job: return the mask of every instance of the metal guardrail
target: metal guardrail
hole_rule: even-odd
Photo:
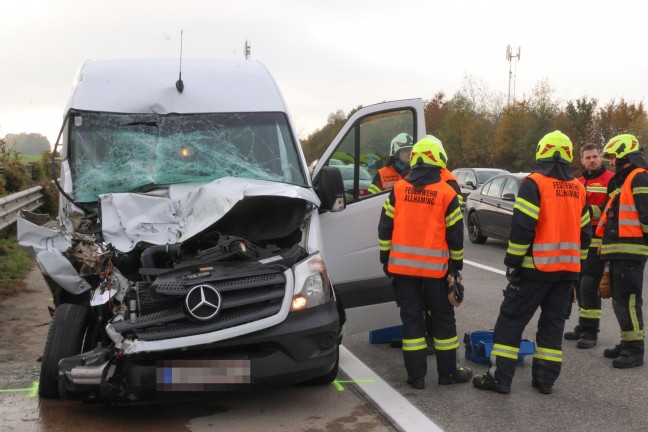
[[[0,199],[0,230],[3,230],[9,226],[16,222],[18,212],[21,210],[27,210],[32,211],[44,204],[44,197],[42,192],[43,186],[38,186],[4,197]]]

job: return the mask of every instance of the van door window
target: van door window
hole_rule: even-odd
[[[410,137],[414,136],[414,112],[410,110],[400,110],[396,111],[374,114],[363,118],[349,130],[329,159],[327,165],[337,167],[341,172],[345,188],[345,196],[347,204],[373,196],[370,192],[370,187],[374,178],[380,169],[393,163],[391,147],[392,140],[401,133],[407,133]]]

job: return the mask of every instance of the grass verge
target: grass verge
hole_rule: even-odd
[[[31,269],[33,264],[31,257],[26,254],[19,246],[15,237],[15,233],[9,231],[0,232],[0,301],[12,296],[25,289],[26,287],[24,280]]]

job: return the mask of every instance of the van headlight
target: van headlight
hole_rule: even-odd
[[[304,260],[296,264],[293,268],[295,284],[293,298],[291,307],[291,311],[295,311],[302,310],[324,304],[331,299],[331,290],[330,283],[324,262],[318,252],[308,257]]]

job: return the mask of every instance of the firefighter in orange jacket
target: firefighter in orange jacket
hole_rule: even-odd
[[[390,190],[398,180],[405,178],[409,175],[410,167],[410,154],[413,143],[413,139],[408,133],[401,133],[392,139],[390,149],[390,159],[386,166],[378,170],[368,189],[369,194],[375,194],[385,190]]]
[[[583,349],[593,348],[596,344],[600,322],[602,302],[599,293],[599,285],[605,269],[605,261],[600,259],[598,250],[601,245],[601,238],[595,235],[592,239],[586,260],[582,264],[580,280],[576,290],[576,295],[579,312],[579,320],[574,330],[564,334],[564,338],[568,340],[577,340],[577,347]],[[583,175],[578,180],[585,186],[587,193],[587,201],[590,207],[590,214],[593,232],[595,230],[608,198],[607,187],[614,174],[603,165],[600,146],[593,143],[587,143],[581,147],[581,162],[584,168]]]
[[[561,346],[565,320],[570,311],[573,286],[579,277],[581,259],[585,259],[591,236],[591,226],[585,187],[572,175],[573,146],[568,137],[558,130],[544,136],[539,142],[536,152],[536,164],[532,172],[522,183],[515,203],[505,261],[508,283],[494,330],[494,344],[491,353],[491,367],[485,374],[474,377],[473,385],[479,389],[508,394],[519,356],[519,349],[524,329],[537,309],[541,308],[536,337],[536,347],[532,367],[532,385],[545,395],[551,393],[553,384],[560,374],[562,359]]]
[[[632,368],[643,364],[644,348],[644,334],[642,308],[643,273],[648,253],[648,163],[643,156],[636,136],[624,134],[613,138],[604,146],[603,156],[611,160],[611,164],[615,169],[615,174],[609,185],[610,198],[604,210],[598,225],[596,234],[602,237],[601,259],[609,261],[613,309],[621,330],[621,343],[610,349],[604,350],[604,357],[613,358],[612,366],[616,368]]]
[[[410,164],[412,168],[410,176],[396,183],[383,207],[378,228],[381,261],[385,267],[386,274],[393,276],[393,289],[403,325],[403,337],[402,348],[408,384],[417,389],[424,389],[427,371],[426,340],[426,329],[423,311],[429,310],[434,322],[433,337],[437,358],[438,384],[444,385],[467,382],[472,376],[472,372],[467,368],[460,367],[457,358],[458,339],[453,307],[448,298],[448,274],[458,274],[463,264],[463,233],[462,216],[456,191],[446,183],[441,181],[440,169],[446,166],[447,157],[443,148],[426,137],[414,145]]]

